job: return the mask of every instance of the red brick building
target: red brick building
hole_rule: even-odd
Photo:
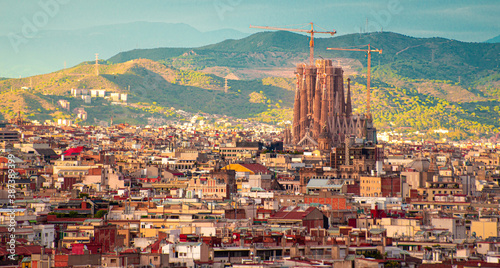
[[[94,229],[94,234],[95,242],[93,243],[100,244],[101,246],[101,252],[104,253],[109,252],[113,252],[116,246],[120,246],[122,245],[118,245],[117,240],[118,236],[117,227],[116,225],[108,225],[104,226],[95,226]]]
[[[295,206],[290,206],[283,208],[269,218],[268,221],[269,224],[276,224],[282,226],[302,226],[307,227],[308,231],[312,228],[328,228],[328,219],[320,210],[315,207]]]
[[[396,197],[401,196],[401,180],[400,176],[384,176],[386,177],[381,177],[381,191],[382,197]]]
[[[281,206],[292,206],[300,204],[304,204],[308,205],[311,204],[315,204],[330,205],[332,208],[332,210],[341,210],[350,209],[350,207],[345,196],[336,194],[329,191],[321,191],[317,194],[312,195],[306,194],[307,195],[278,194],[274,196],[279,202]]]

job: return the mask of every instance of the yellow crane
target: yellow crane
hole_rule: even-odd
[[[310,54],[309,61],[310,65],[314,65],[313,59],[314,61],[314,34],[317,33],[329,34],[333,36],[336,32],[335,30],[331,31],[318,31],[314,30],[314,25],[312,22],[308,24],[310,24],[311,28],[310,30],[304,29],[283,28],[278,27],[260,26],[254,26],[250,25],[250,28],[268,29],[271,30],[281,30],[285,31],[300,32],[309,33],[311,37],[310,38],[310,45],[309,43],[310,49]]]
[[[343,48],[327,48],[327,50],[331,50],[350,51],[359,51],[366,52],[367,54],[367,61],[368,59],[367,68],[367,98],[366,109],[366,113],[368,117],[371,117],[370,108],[370,94],[371,64],[371,53],[373,52],[377,52],[382,55],[382,49],[372,49],[370,45],[371,44],[368,44],[366,49]]]

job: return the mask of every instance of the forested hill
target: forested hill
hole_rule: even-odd
[[[0,118],[12,118],[19,111],[30,119],[76,118],[76,108],[83,108],[88,114],[89,120],[79,123],[86,124],[109,120],[112,115],[115,122],[127,122],[135,124],[147,124],[148,118],[180,120],[177,109],[197,113],[219,114],[276,124],[291,121],[295,83],[293,71],[296,64],[306,62],[309,55],[309,37],[287,32],[262,32],[237,40],[227,40],[216,44],[195,48],[167,48],[134,50],[120,53],[106,61],[100,61],[99,75],[95,74],[94,62],[86,62],[71,68],[48,74],[18,79],[0,79],[0,98],[7,101],[0,103]],[[499,68],[500,44],[480,43],[467,43],[440,38],[416,38],[388,32],[381,33],[357,34],[315,39],[315,58],[332,58],[335,64],[344,67],[344,76],[352,79],[354,109],[356,113],[363,113],[365,108],[366,84],[366,54],[361,52],[345,52],[326,50],[327,47],[360,48],[367,44],[384,51],[372,55],[372,110],[378,132],[391,131],[405,132],[419,138],[441,138],[460,139],[490,137],[500,131],[500,75]],[[92,104],[85,103],[80,97],[71,96],[71,88],[90,89],[103,89],[112,92],[129,94],[127,103],[114,103],[108,98],[92,98]],[[58,100],[70,101],[70,110],[61,109]]]
[[[368,44],[375,48],[383,49],[383,54],[373,56],[373,66],[383,66],[388,65],[399,75],[413,79],[449,80],[453,82],[472,83],[476,80],[497,73],[499,69],[500,43],[469,43],[441,38],[416,38],[390,32],[379,32],[363,34],[352,34],[326,38],[315,38],[315,56],[326,58],[349,58],[358,60],[366,67],[366,54],[358,52],[339,51],[327,50],[327,47],[360,48]],[[257,68],[284,67],[306,60],[309,53],[309,40],[308,36],[282,31],[257,33],[245,38],[237,40],[227,40],[216,44],[195,48],[167,48],[139,50],[134,50],[120,53],[109,59],[110,62],[117,63],[139,58],[145,58],[157,61],[161,61],[179,67],[187,67],[201,69],[215,66],[233,68]]]
[[[273,117],[265,116],[268,123],[277,123],[290,117],[289,112],[293,103],[294,92],[285,87],[281,78],[270,78],[254,80],[230,80],[226,91],[224,78],[213,75],[195,71],[174,69],[149,59],[139,59],[111,65],[101,60],[99,67],[99,75],[96,75],[94,62],[85,62],[77,66],[53,73],[18,79],[8,79],[0,81],[0,99],[6,100],[0,103],[0,120],[14,118],[19,112],[30,120],[51,120],[61,118],[72,119],[83,124],[92,124],[102,121],[108,122],[112,116],[115,123],[148,124],[148,118],[171,120],[185,120],[177,111],[181,110],[193,113],[204,113],[233,116],[238,118],[261,117],[260,114],[273,109]],[[107,92],[105,97],[91,97],[91,103],[86,103],[81,96],[72,94],[72,89],[101,89]],[[88,113],[88,120],[83,121],[76,118],[79,107]],[[114,93],[127,94],[127,101],[115,100],[110,96]],[[59,103],[61,100],[70,102],[70,109],[64,109]]]

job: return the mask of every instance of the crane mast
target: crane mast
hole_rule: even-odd
[[[309,63],[312,66],[314,63],[314,34],[316,33],[329,34],[332,36],[337,33],[336,32],[335,30],[331,31],[318,31],[314,30],[314,25],[312,22],[308,24],[310,24],[311,28],[310,30],[302,29],[284,28],[278,27],[260,26],[256,26],[250,25],[250,28],[255,28],[273,30],[279,30],[296,32],[300,32],[309,33],[310,35],[310,40],[309,44],[310,48]]]
[[[357,51],[366,52],[367,54],[367,96],[366,111],[367,117],[371,118],[370,106],[371,92],[370,94],[371,73],[371,52],[377,52],[382,55],[382,50],[380,49],[372,49],[370,45],[371,44],[367,44],[367,49],[361,49],[341,48],[327,48],[327,50],[351,51]]]

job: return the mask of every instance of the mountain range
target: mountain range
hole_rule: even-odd
[[[357,52],[327,50],[327,47],[341,47],[362,48],[369,44],[375,48],[382,48],[383,53],[373,57],[372,66],[382,66],[390,64],[392,68],[402,75],[413,78],[450,80],[454,82],[467,77],[498,68],[498,56],[500,45],[487,43],[468,43],[442,38],[416,38],[389,32],[379,32],[364,34],[352,34],[328,38],[315,38],[315,56],[324,58],[353,59],[362,63],[357,67],[366,66],[366,54]],[[306,61],[309,53],[309,44],[307,36],[280,31],[255,34],[239,40],[226,40],[220,43],[205,46],[194,49],[172,49],[168,48],[152,49],[140,49],[120,53],[108,60],[117,63],[136,58],[146,58],[157,61],[163,61],[176,67],[185,67],[201,69],[218,66],[240,69],[266,69],[287,66]],[[418,65],[416,70],[407,70],[409,61]]]
[[[196,47],[219,42],[228,39],[242,38],[249,34],[230,29],[224,29],[206,32],[202,32],[186,24],[180,23],[133,22],[121,24],[98,26],[76,30],[45,30],[41,29],[32,35],[26,35],[22,33],[11,33],[11,35],[0,36],[0,77],[23,77],[51,72],[66,67],[70,67],[95,58],[95,53],[99,53],[99,58],[107,58],[119,52],[139,48],[172,47]]]
[[[84,62],[76,66],[48,74],[19,79],[8,79],[0,81],[1,98],[9,101],[0,104],[0,111],[4,118],[11,118],[21,111],[30,119],[75,118],[73,108],[82,107],[88,112],[89,120],[82,123],[93,123],[99,120],[109,120],[112,115],[115,122],[146,123],[148,117],[170,119],[179,118],[178,109],[193,112],[214,113],[271,123],[279,123],[291,120],[295,83],[293,74],[295,65],[307,61],[309,56],[308,37],[288,32],[262,32],[237,40],[228,40],[195,48],[174,48],[136,49],[119,53],[106,60],[101,60],[97,77],[93,61]],[[372,110],[378,131],[399,131],[434,138],[466,139],[491,136],[500,130],[500,70],[499,65],[500,43],[468,43],[440,38],[417,38],[389,32],[366,33],[315,39],[315,58],[331,58],[345,70],[345,77],[351,77],[355,112],[364,113],[366,85],[366,53],[326,50],[327,47],[348,47],[362,48],[367,44],[382,49],[383,54],[372,54]],[[70,88],[93,89],[105,89],[111,92],[129,93],[128,105],[114,105],[108,100],[94,97],[91,104],[84,103],[82,99],[70,95]],[[67,112],[56,104],[61,99],[71,102],[71,109]],[[228,77],[227,88],[224,77]]]
[[[487,43],[500,43],[500,35],[497,36],[492,38],[485,41]]]

